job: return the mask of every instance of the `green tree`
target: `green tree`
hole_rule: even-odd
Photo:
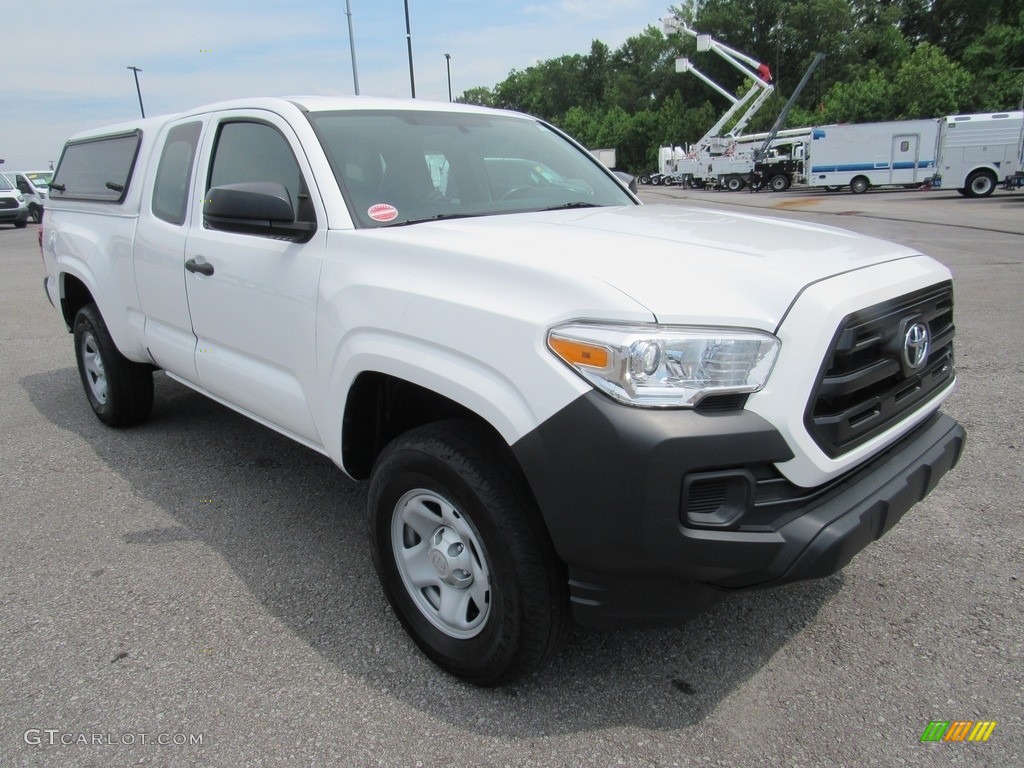
[[[916,119],[936,117],[961,111],[969,102],[972,81],[970,75],[957,63],[951,60],[937,47],[928,43],[922,43],[898,69],[893,84],[893,100],[896,119]]]
[[[890,78],[880,70],[874,68],[863,77],[851,82],[838,82],[833,85],[827,94],[820,110],[818,123],[860,122],[871,122],[892,119],[892,83]]]
[[[456,98],[456,102],[467,104],[489,107],[496,106],[495,97],[490,88],[482,86],[478,86],[465,91],[462,95]]]
[[[991,112],[1019,108],[1024,88],[1024,15],[1014,24],[990,24],[983,34],[968,45],[964,52],[962,62],[965,68],[973,74],[974,82],[969,110],[980,112]]]

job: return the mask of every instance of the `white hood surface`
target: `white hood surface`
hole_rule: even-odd
[[[815,282],[886,262],[920,256],[909,248],[835,228],[713,210],[660,205],[500,215],[416,224],[389,230],[372,230],[372,237],[393,238],[396,244],[442,250],[461,262],[458,256],[505,261],[541,272],[568,272],[588,276],[615,287],[651,312],[659,323],[722,322],[773,331],[802,289]],[[874,284],[875,280],[865,271],[864,280]]]

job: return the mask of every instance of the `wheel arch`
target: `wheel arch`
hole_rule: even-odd
[[[348,392],[342,417],[341,432],[341,459],[346,473],[357,479],[365,479],[369,477],[377,458],[386,446],[399,435],[421,426],[450,419],[463,419],[474,423],[491,437],[495,446],[518,472],[522,471],[508,443],[497,428],[487,419],[463,404],[445,395],[421,385],[394,375],[377,371],[364,371],[355,378]]]
[[[97,302],[92,293],[83,280],[72,274],[63,271],[60,276],[60,303],[62,316],[69,331],[73,329],[74,318],[80,309],[88,304]]]

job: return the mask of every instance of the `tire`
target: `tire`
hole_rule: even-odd
[[[780,174],[771,177],[769,181],[770,189],[775,192],[783,192],[789,189],[790,185],[790,181],[787,176]]]
[[[127,360],[117,349],[95,304],[88,304],[80,309],[74,318],[73,329],[77,363],[84,390],[94,412],[101,421],[111,427],[125,427],[142,422],[149,416],[153,403],[153,379],[151,366]]]
[[[744,181],[740,176],[729,176],[724,184],[729,191],[736,192],[741,190],[745,187]]]
[[[869,189],[870,185],[866,177],[855,177],[850,183],[850,189],[853,194],[863,194]]]
[[[965,184],[965,196],[973,198],[987,197],[992,194],[996,187],[997,183],[997,179],[991,172],[982,170],[971,173],[967,178]]]
[[[23,229],[27,227],[28,223],[27,219],[26,221],[18,221],[14,222],[14,227],[19,229]]]
[[[38,204],[34,204],[29,206],[29,217],[33,223],[40,223],[42,219],[43,214],[43,210]]]
[[[824,189],[828,192],[835,192],[841,190],[843,186],[837,185],[826,185]]]
[[[649,185],[651,181],[650,176],[643,173],[639,178],[639,183],[643,185]]]
[[[550,542],[536,506],[513,464],[499,453],[494,439],[470,421],[450,420],[421,427],[401,435],[385,448],[375,464],[368,494],[368,518],[373,560],[386,595],[403,626],[423,653],[448,673],[479,686],[496,686],[513,682],[543,667],[563,648],[570,625],[566,575]]]

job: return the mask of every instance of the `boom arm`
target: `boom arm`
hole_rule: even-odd
[[[749,103],[748,107],[730,131],[733,136],[738,136],[774,90],[769,67],[715,40],[709,35],[697,33],[676,16],[663,20],[666,33],[677,32],[684,33],[696,38],[698,52],[711,50],[732,65],[753,82],[752,86],[744,96],[738,99],[701,72],[687,58],[677,58],[676,63],[676,72],[692,72],[703,81],[732,102],[731,106],[720,119],[695,145],[698,150],[708,144],[741,109]]]

